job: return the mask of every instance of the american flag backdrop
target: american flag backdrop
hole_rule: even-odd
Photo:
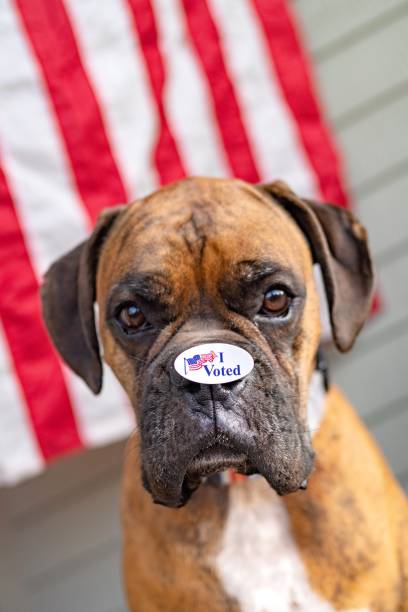
[[[0,0],[0,483],[12,483],[39,472],[51,459],[73,450],[103,444],[125,436],[134,427],[130,407],[111,372],[106,372],[103,393],[97,398],[59,360],[42,323],[38,290],[44,272],[52,261],[86,237],[103,207],[127,202],[164,184],[189,175],[236,176],[252,182],[282,178],[303,195],[347,205],[338,159],[327,127],[322,118],[308,62],[289,3],[279,0]]]

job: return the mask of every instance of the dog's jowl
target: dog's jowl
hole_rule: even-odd
[[[320,308],[313,272],[314,264],[320,265],[327,297],[334,343],[340,351],[349,351],[369,312],[373,277],[365,230],[349,211],[300,199],[282,182],[254,187],[240,181],[192,178],[164,188],[139,202],[105,211],[90,238],[55,263],[48,271],[42,291],[44,315],[50,335],[63,358],[96,394],[102,387],[101,353],[118,378],[134,406],[138,428],[128,443],[125,461],[122,508],[124,543],[124,573],[129,608],[134,611],[203,612],[222,611],[269,612],[351,610],[386,612],[408,611],[408,511],[406,501],[377,448],[350,405],[335,387],[325,388],[317,357],[320,338]],[[97,334],[94,316],[95,301],[99,309],[99,329]]]

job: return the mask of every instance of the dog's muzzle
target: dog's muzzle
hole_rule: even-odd
[[[146,429],[142,433],[142,459],[144,483],[156,503],[177,507],[185,504],[204,478],[232,467],[242,474],[251,474],[257,471],[256,467],[251,465],[248,454],[250,441],[247,430],[242,427],[233,411],[237,401],[237,393],[245,386],[243,381],[211,386],[192,382],[180,377],[176,384],[178,392],[183,393],[185,405],[181,410],[183,416],[174,414],[173,435],[166,435],[171,432],[162,431],[162,435],[158,434],[161,444],[149,444],[144,435]],[[173,374],[172,381],[177,377]]]
[[[206,477],[231,468],[242,474],[261,473],[278,493],[284,494],[298,489],[311,471],[313,456],[307,429],[295,419],[296,411],[288,398],[294,398],[293,393],[288,393],[287,383],[279,385],[264,360],[255,358],[256,367],[243,378],[220,384],[206,384],[194,382],[179,374],[173,366],[175,355],[171,355],[163,362],[155,364],[148,376],[149,380],[142,402],[143,408],[140,421],[143,483],[155,502],[172,507],[183,506]]]

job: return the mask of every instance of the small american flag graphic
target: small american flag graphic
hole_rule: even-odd
[[[191,357],[184,358],[184,368],[185,372],[197,370],[201,369],[205,363],[212,363],[216,359],[217,355],[213,350],[209,353],[205,354],[198,354]]]
[[[164,184],[190,175],[233,176],[253,182],[282,178],[303,195],[346,205],[347,201],[337,155],[327,126],[322,118],[307,59],[289,2],[282,0],[64,0],[3,0],[0,15],[2,50],[0,57],[0,254],[0,483],[12,483],[39,472],[50,460],[75,449],[91,447],[124,437],[135,426],[129,405],[110,371],[106,371],[103,393],[98,398],[59,360],[42,323],[38,289],[45,271],[52,261],[86,237],[104,207],[128,202]]]

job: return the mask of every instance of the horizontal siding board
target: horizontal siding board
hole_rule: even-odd
[[[396,402],[402,397],[408,395],[407,361],[406,357],[408,337],[408,328],[403,328],[396,336],[386,343],[382,343],[369,351],[363,351],[358,347],[352,353],[342,356],[336,356],[333,361],[332,374],[334,382],[344,390],[356,408],[360,415],[365,416],[378,411],[388,404]]]
[[[408,497],[408,470],[406,470],[406,471],[400,474],[399,475],[399,479],[401,484],[407,495]]]
[[[391,466],[395,473],[402,473],[408,470],[407,436],[408,428],[408,403],[407,408],[402,414],[392,415],[378,426],[373,427],[372,432],[385,454]]]
[[[121,564],[120,554],[119,550],[113,550],[110,555],[102,555],[87,566],[80,564],[76,571],[68,572],[57,579],[51,580],[40,589],[31,594],[32,607],[29,612],[108,612],[113,609],[126,610],[121,584],[120,570]]]
[[[27,580],[40,580],[42,575],[86,554],[99,543],[120,537],[119,512],[120,482],[117,476],[97,490],[91,490],[88,495],[84,497],[74,496],[57,511],[48,513],[34,521],[26,521],[20,525],[16,534],[16,553],[20,563],[22,573]]]
[[[4,490],[0,492],[0,610],[4,610],[4,612],[20,612],[24,610],[28,610],[26,596],[23,585],[20,578],[20,568],[16,554],[15,547],[15,537],[9,523],[8,517],[5,511],[7,492]]]
[[[361,37],[363,29],[379,27],[387,20],[387,16],[392,16],[395,11],[406,6],[406,0],[360,0],[356,2],[352,0],[299,0],[293,4],[306,34],[308,44],[313,54],[317,57],[332,48],[335,43],[339,47],[344,39],[344,45],[348,45],[347,38],[354,32]]]
[[[393,418],[398,415],[402,414],[407,411],[408,401],[408,396],[405,396],[396,401],[396,402],[385,405],[381,410],[374,414],[369,415],[364,418],[364,420],[370,430],[382,425],[385,422],[392,417]]]
[[[408,239],[408,173],[398,177],[391,182],[386,182],[378,187],[375,192],[363,195],[358,198],[356,211],[359,217],[369,232],[370,245],[374,255],[380,257],[388,251]]]
[[[408,64],[407,51],[408,29],[408,2],[406,8],[406,15],[394,23],[349,47],[328,60],[317,65],[317,74],[322,86],[324,101],[330,118],[335,121],[341,121],[343,116],[351,113],[356,108],[370,103],[380,95],[404,83],[408,86]]]
[[[64,503],[64,499],[74,497],[77,491],[79,495],[84,488],[92,487],[92,483],[103,478],[105,473],[111,473],[116,470],[120,474],[123,457],[124,443],[123,442],[69,456],[50,465],[45,473],[8,490],[7,495],[8,510],[16,523],[30,520],[30,515],[46,513],[48,508]]]
[[[396,260],[387,260],[384,264],[377,267],[378,284],[381,289],[382,305],[382,311],[371,321],[365,327],[358,344],[359,348],[363,350],[367,342],[371,343],[375,337],[383,337],[387,330],[396,326],[403,328],[406,324],[408,312],[407,310],[408,298],[408,248],[403,257],[400,257]]]
[[[408,139],[408,123],[407,118],[408,96],[404,96],[360,121],[355,125],[345,128],[338,133],[338,139],[342,147],[347,164],[348,172],[353,188],[357,190],[361,188],[380,173],[407,159],[408,155],[407,145]]]
[[[358,186],[358,188],[354,187],[354,194],[358,197],[366,197],[376,192],[376,190],[381,188],[386,184],[390,185],[392,182],[397,180],[408,173],[408,155],[404,157],[395,164],[391,164],[382,170],[375,173],[371,178],[371,179]]]

